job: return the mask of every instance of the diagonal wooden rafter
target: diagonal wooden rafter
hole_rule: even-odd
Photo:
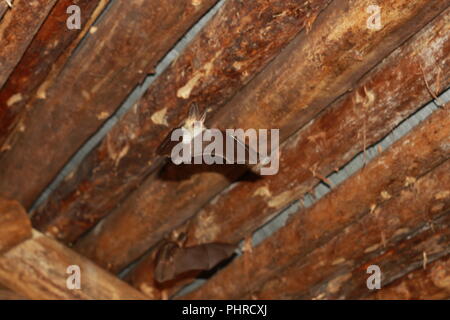
[[[49,238],[34,230],[32,239],[27,240],[0,256],[0,282],[20,294],[32,299],[92,299],[107,300],[146,299],[142,294],[113,275],[103,270],[87,259],[54,240]],[[67,280],[71,274],[67,271],[69,266],[78,266],[80,270],[80,289],[68,289]]]
[[[25,107],[35,104],[29,99],[37,99],[36,95],[39,87],[44,83],[43,87],[52,81],[48,78],[54,76],[60,72],[73,52],[110,0],[63,0],[56,3],[38,31],[22,57],[20,62],[11,74],[0,91],[0,151],[11,149],[15,139],[23,129],[23,118],[26,114]],[[71,5],[78,5],[82,14],[81,21],[83,27],[79,30],[68,30],[66,26],[67,8]]]
[[[32,231],[31,223],[26,212],[17,201],[13,201],[0,198],[0,254],[4,253],[20,243],[31,237]]]
[[[16,299],[23,296],[33,299],[146,299],[142,294],[114,276],[103,270],[88,260],[58,242],[43,235],[36,230],[32,230],[29,218],[23,207],[18,202],[0,198],[0,282],[19,294],[15,294],[0,287],[0,298]],[[72,290],[67,287],[67,280],[70,275],[67,271],[68,267],[74,265],[80,268],[80,279],[81,288]]]
[[[385,152],[371,162],[362,170],[344,182],[335,190],[323,198],[312,207],[296,214],[288,221],[287,225],[279,230],[271,237],[253,250],[251,259],[245,256],[236,260],[228,267],[214,277],[205,285],[189,297],[222,298],[240,297],[251,292],[256,289],[282,269],[325,243],[351,223],[359,220],[361,216],[371,211],[388,198],[396,195],[404,188],[406,183],[423,175],[450,157],[448,146],[450,134],[450,128],[446,125],[450,118],[450,113],[445,109],[437,111],[413,131],[394,144]],[[239,278],[243,269],[251,276],[251,284],[233,280]]]
[[[129,1],[114,1],[109,8],[108,14],[99,21],[95,33],[89,33],[71,57],[61,73],[48,84],[43,84],[38,92],[39,99],[33,103],[23,120],[23,127],[13,145],[0,155],[0,195],[16,199],[28,208],[73,154],[112,114],[136,86],[141,83],[148,73],[152,73],[156,64],[186,31],[194,23],[217,1],[213,0],[194,2],[190,0],[176,1],[151,1],[131,0]]]
[[[427,86],[419,75],[421,63],[425,67],[430,78],[436,78],[441,74],[443,87],[450,85],[450,36],[446,31],[450,18],[450,11],[448,10],[419,33],[399,48],[360,81],[352,92],[347,94],[333,104],[312,122],[293,136],[281,147],[280,170],[277,175],[264,177],[256,181],[240,181],[233,188],[220,194],[197,213],[197,215],[176,229],[176,233],[187,233],[187,246],[219,241],[236,244],[269,220],[288,204],[300,198],[317,184],[318,179],[309,168],[315,167],[316,171],[326,176],[352,159],[364,148],[361,130],[366,125],[366,144],[371,145],[385,136],[406,117],[413,113],[430,99]],[[157,296],[161,293],[152,276],[155,252],[153,251],[128,274],[132,284],[152,295]],[[376,102],[368,105],[358,102],[358,97],[365,101],[367,93],[375,97]],[[166,290],[173,290],[180,284],[176,283],[162,287]],[[286,190],[286,181],[289,181],[289,190]],[[441,47],[437,43],[449,43]]]
[[[311,32],[300,34],[272,63],[220,110],[211,123],[212,127],[271,128],[276,127],[281,128],[281,139],[285,138],[300,126],[306,123],[338,96],[351,88],[361,76],[405,40],[417,31],[450,4],[448,3],[423,1],[405,1],[405,6],[396,5],[392,8],[388,2],[382,4],[388,13],[385,18],[385,27],[380,33],[369,31],[366,26],[367,17],[364,11],[370,1],[360,1],[348,7],[345,1],[333,1],[318,18]],[[120,270],[160,240],[164,234],[189,218],[210,199],[230,183],[229,179],[241,173],[237,168],[224,169],[225,173],[209,172],[195,173],[189,179],[177,177],[177,169],[169,167],[159,179],[153,175],[115,211],[77,244],[76,248],[101,265],[115,271]],[[361,52],[363,59],[355,59],[355,52]]]
[[[371,293],[367,288],[368,266],[376,265],[381,269],[383,286],[402,275],[418,267],[426,267],[425,254],[429,262],[450,253],[450,192],[450,178],[448,174],[450,167],[450,162],[447,161],[419,179],[411,186],[401,191],[399,195],[381,204],[372,212],[368,212],[361,218],[347,226],[331,240],[287,267],[265,283],[252,294],[261,299],[268,298],[299,298],[308,299],[320,297],[322,299],[353,299],[363,297]]]
[[[56,2],[56,0],[37,0],[32,2],[31,1],[16,1],[14,6],[0,21],[0,71],[0,88],[2,88],[7,79],[19,61],[41,25]]]
[[[367,299],[389,300],[400,299],[416,300],[421,299],[431,299],[435,300],[440,299],[445,300],[450,298],[450,254],[445,257],[437,260],[430,264],[425,268],[421,267],[396,280],[387,286],[383,286],[381,290],[375,292],[367,297]]]
[[[309,16],[317,14],[328,4],[329,0],[300,1],[294,0],[285,1],[273,0],[244,1],[232,0],[227,2],[170,67],[156,79],[143,98],[125,116],[94,151],[86,158],[82,164],[51,196],[50,200],[35,213],[33,221],[37,227],[64,241],[74,241],[121,202],[157,165],[155,150],[173,126],[177,126],[186,115],[190,104],[195,102],[202,108],[209,107],[208,118],[246,84],[302,30]]]

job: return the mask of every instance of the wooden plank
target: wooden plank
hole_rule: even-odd
[[[0,282],[20,294],[32,299],[103,299],[107,300],[136,299],[145,299],[143,295],[113,275],[103,270],[88,260],[58,242],[43,235],[37,231],[33,231],[33,238],[22,243],[0,257]],[[67,280],[72,273],[67,273],[68,266],[78,265],[80,269],[80,289],[68,289]]]
[[[79,0],[73,1],[67,0],[57,2],[35,36],[18,64],[0,91],[0,151],[9,148],[14,144],[14,138],[20,134],[21,127],[19,123],[27,112],[23,110],[27,104],[33,107],[33,102],[28,101],[35,95],[38,88],[50,73],[59,73],[70,55],[90,28],[109,0]],[[82,30],[68,30],[66,24],[67,15],[66,10],[71,5],[80,6]]]
[[[217,14],[193,40],[187,48],[165,72],[158,77],[141,100],[108,135],[104,141],[86,158],[80,168],[52,194],[50,200],[35,213],[33,220],[36,227],[65,241],[73,241],[108,213],[138,185],[157,165],[155,150],[173,126],[177,126],[186,115],[190,104],[195,102],[201,107],[207,106],[212,110],[216,110],[226,102],[272,59],[276,56],[285,45],[304,28],[305,23],[323,9],[330,0],[299,1],[295,0],[268,0],[249,1],[231,0],[226,2]],[[192,83],[192,90],[187,98],[186,86]],[[195,85],[190,80],[196,79]]]
[[[408,272],[424,265],[424,254],[430,262],[450,252],[450,178],[448,174],[450,167],[450,161],[448,161],[416,181],[412,186],[405,189],[396,197],[381,204],[372,212],[368,212],[345,227],[328,242],[294,262],[265,283],[252,294],[261,299],[291,299],[296,298],[309,299],[313,298],[330,299],[358,299],[372,293],[367,287],[367,268],[372,264],[380,267],[382,277],[381,282],[382,287]],[[258,259],[256,255],[250,259]]]
[[[32,2],[25,0],[16,0],[13,7],[8,14],[4,15],[0,22],[0,41],[2,44],[0,48],[0,70],[3,70],[0,74],[0,88],[2,88],[5,82],[17,64],[36,33],[52,8],[57,0],[37,0]]]
[[[442,89],[450,86],[450,36],[446,31],[450,22],[450,11],[449,9],[418,34],[394,52],[360,81],[352,92],[347,94],[332,105],[309,125],[295,134],[281,147],[280,170],[278,174],[273,176],[265,176],[255,181],[242,181],[220,194],[203,208],[192,218],[176,229],[176,233],[186,232],[188,246],[217,241],[237,243],[267,222],[286,205],[300,198],[318,183],[317,175],[326,177],[337,168],[341,167],[364,149],[364,142],[368,146],[378,141],[387,134],[407,116],[413,113],[431,98],[420,69],[424,68],[428,79],[443,79],[440,85]],[[135,287],[144,289],[149,295],[157,297],[162,293],[152,279],[154,252],[150,252],[130,273],[130,281]],[[366,93],[372,94],[377,102],[369,105],[362,104],[357,97],[365,98]],[[171,291],[171,286],[178,287],[178,282],[163,286],[165,290]],[[286,181],[289,181],[289,192],[286,192]],[[433,90],[439,85],[431,83]],[[366,128],[364,141],[362,128]]]
[[[187,0],[173,2],[132,0],[134,1],[119,1],[112,3],[107,14],[99,22],[95,33],[89,33],[71,57],[63,70],[51,84],[43,84],[38,93],[40,99],[27,114],[23,122],[22,131],[12,147],[4,151],[0,158],[0,194],[19,200],[27,209],[74,153],[104,122],[124,100],[129,93],[153,70],[155,65],[195,21],[217,1],[213,0],[198,2]]]
[[[406,300],[429,300],[450,299],[450,255],[447,256],[431,263],[425,269],[421,267],[415,271],[411,272],[397,280],[372,294],[367,297],[368,299],[387,300],[399,299]]]
[[[219,110],[210,125],[221,128],[281,128],[281,139],[300,126],[310,121],[312,117],[338,96],[353,86],[361,76],[433,17],[444,9],[450,3],[434,2],[405,2],[404,8],[397,3],[393,8],[387,1],[379,4],[388,12],[385,18],[385,28],[380,32],[368,32],[366,25],[367,15],[364,13],[369,1],[359,1],[348,7],[346,1],[335,1],[318,17],[311,32],[300,34],[275,60],[224,107]],[[152,176],[114,212],[82,239],[76,247],[98,263],[113,270],[119,270],[140,256],[168,232],[188,219],[210,199],[229,184],[241,171],[235,167],[224,166],[205,172],[191,168],[167,168],[158,178]],[[355,51],[363,52],[362,61],[354,58]]]
[[[399,192],[407,183],[424,174],[450,157],[448,146],[450,134],[450,129],[446,124],[450,119],[450,114],[447,109],[437,111],[414,130],[391,146],[388,150],[369,163],[366,167],[344,182],[335,190],[323,198],[312,207],[296,214],[288,221],[287,225],[254,249],[250,258],[243,257],[235,260],[229,266],[207,282],[204,286],[195,292],[190,297],[226,298],[239,297],[253,290],[294,260],[305,255],[326,242],[348,225],[358,220],[360,216],[370,211],[383,201]],[[244,284],[234,279],[241,279],[242,269],[251,274],[252,284]]]
[[[13,201],[0,198],[0,255],[22,242],[31,237],[31,222],[27,214],[20,204],[16,201]]]

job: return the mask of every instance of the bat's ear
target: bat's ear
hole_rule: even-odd
[[[199,119],[200,116],[197,104],[195,104],[195,103],[191,105],[188,116],[190,120],[191,119]]]
[[[202,123],[204,123],[206,119],[207,111],[205,111],[202,115],[199,121]]]

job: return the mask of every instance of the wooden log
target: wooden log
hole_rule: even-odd
[[[0,20],[1,20],[8,9],[9,7],[7,3],[5,2],[0,2]]]
[[[406,275],[368,296],[367,299],[388,300],[398,299],[407,300],[419,300],[429,299],[433,300],[446,299],[450,299],[450,257],[448,254],[447,256],[431,263],[424,269],[422,267]]]
[[[146,299],[143,295],[113,275],[103,270],[88,260],[58,242],[43,235],[37,231],[33,231],[32,239],[23,242],[0,257],[0,282],[20,294],[32,299],[103,299],[107,300],[138,299]],[[80,289],[68,289],[67,282],[72,273],[67,272],[69,266],[80,266]]]
[[[0,255],[22,242],[31,237],[31,231],[32,231],[30,219],[25,211],[17,201],[13,201],[0,198]]]
[[[49,73],[57,74],[65,64],[70,55],[90,28],[109,0],[64,0],[57,2],[35,36],[18,64],[0,91],[0,150],[5,150],[14,144],[15,132],[20,133],[21,127],[19,123],[27,112],[23,110],[28,102],[31,107],[34,103],[29,101],[35,94],[38,88],[46,79]],[[81,13],[81,21],[83,28],[79,30],[68,30],[66,24],[68,16],[66,10],[71,5],[76,5],[80,7]]]
[[[2,70],[0,77],[0,88],[2,88],[5,82],[17,64],[36,33],[52,8],[57,0],[37,0],[32,2],[24,0],[19,0],[14,2],[14,6],[9,13],[4,15],[0,22],[0,40],[2,44],[0,50],[0,70]]]
[[[411,178],[420,176],[450,157],[448,146],[450,130],[445,124],[450,120],[450,113],[446,109],[437,111],[412,132],[407,135],[393,145],[389,149],[367,165],[364,169],[345,181],[335,190],[323,198],[312,207],[294,215],[287,225],[254,249],[250,258],[243,257],[235,260],[229,266],[207,282],[203,287],[193,293],[190,297],[221,298],[239,297],[253,290],[275,274],[279,270],[298,258],[307,254],[340,232],[348,225],[357,220],[363,214],[370,211],[385,199],[398,193]],[[241,279],[242,269],[251,274],[252,284],[244,284],[234,279]]]
[[[0,284],[0,301],[3,300],[26,300],[26,298],[8,289],[3,287]],[[1,13],[0,16],[1,18]]]
[[[229,190],[220,194],[197,213],[196,216],[177,228],[177,233],[186,232],[188,246],[217,241],[237,243],[269,220],[286,205],[300,198],[317,184],[318,179],[314,174],[325,177],[349,161],[367,146],[372,145],[386,135],[407,116],[413,113],[431,98],[420,69],[424,68],[428,79],[444,79],[440,85],[442,89],[450,86],[450,36],[446,31],[450,22],[450,11],[449,9],[419,33],[399,48],[359,82],[353,91],[334,103],[309,125],[294,135],[281,147],[280,170],[278,174],[273,176],[265,176],[256,181],[240,181]],[[160,292],[152,277],[154,252],[150,252],[130,273],[130,281],[135,287],[143,289],[149,295],[159,298]],[[369,105],[359,103],[358,96],[365,98],[366,93],[370,93],[377,102]],[[289,181],[289,191],[286,193],[286,181]],[[165,285],[164,290],[175,290]],[[366,128],[364,142],[362,129]],[[438,91],[437,84],[431,87]],[[178,287],[178,282],[170,285]]]
[[[224,104],[270,61],[274,58],[287,43],[304,28],[305,24],[325,7],[330,0],[298,1],[261,0],[251,1],[229,0],[220,10],[167,70],[157,78],[145,95],[137,104],[117,125],[100,145],[85,159],[80,168],[51,195],[49,202],[45,204],[34,214],[33,222],[36,227],[64,241],[73,241],[108,213],[138,185],[157,165],[155,150],[173,126],[177,126],[186,115],[190,104],[195,102],[201,107],[207,106],[212,110],[216,110]]]
[[[264,284],[252,294],[260,299],[291,299],[296,298],[309,299],[313,298],[330,299],[358,299],[372,293],[367,287],[367,268],[371,265],[379,265],[382,275],[381,282],[382,286],[416,268],[424,266],[424,254],[430,262],[450,252],[450,178],[448,174],[450,167],[450,160],[419,179],[411,186],[401,191],[399,195],[381,204],[372,212],[365,212],[363,216],[344,228],[325,244],[294,262]],[[250,259],[259,259],[256,255]]]
[[[312,117],[338,96],[354,85],[360,77],[402,42],[448,5],[435,1],[430,7],[430,2],[406,2],[402,10],[398,2],[393,8],[387,1],[379,4],[388,12],[385,18],[385,28],[379,32],[367,31],[365,8],[369,5],[369,1],[358,1],[347,7],[348,2],[336,1],[329,5],[317,19],[311,32],[301,34],[262,72],[217,113],[210,126],[222,128],[280,128],[281,139],[285,138],[296,128],[310,121]],[[222,172],[199,172],[183,173],[183,168],[178,171],[188,176],[177,177],[177,169],[168,169],[159,180],[152,176],[114,212],[82,239],[76,248],[100,264],[114,270],[119,270],[141,255],[166,233],[189,218],[240,173],[239,169],[226,167]],[[354,57],[355,51],[362,52],[362,62]]]
[[[135,86],[142,82],[148,73],[152,73],[155,65],[195,21],[217,1],[210,0],[195,3],[191,0],[175,1],[134,1],[119,1],[112,3],[107,14],[99,22],[95,33],[90,33],[84,40],[71,57],[63,70],[51,84],[43,84],[38,93],[40,99],[27,114],[23,122],[22,131],[11,149],[4,151],[0,158],[0,194],[19,200],[27,209],[73,154],[104,122],[117,108]]]

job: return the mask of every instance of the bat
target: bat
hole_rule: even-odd
[[[200,152],[194,149],[194,139],[200,134],[202,134],[207,129],[204,123],[206,119],[206,112],[200,115],[197,105],[193,104],[190,109],[187,118],[182,122],[180,126],[173,129],[170,132],[157,149],[157,154],[166,157],[171,157],[172,149],[180,142],[171,140],[172,133],[176,130],[181,130],[192,138],[186,143],[190,144],[191,158],[201,157],[205,155],[209,155],[222,158],[227,163],[231,164],[236,162],[234,158],[228,158],[224,148],[221,152],[217,150],[212,154],[204,151],[206,146],[211,142],[202,140],[202,147]],[[222,146],[232,145],[234,148],[234,142],[236,142],[236,150],[234,150],[233,155],[238,154],[249,155],[245,157],[245,161],[258,158],[258,152],[233,135],[228,134],[225,130],[220,130],[223,138]],[[241,164],[248,164],[247,162]]]
[[[218,264],[231,256],[236,249],[235,245],[220,243],[209,243],[185,248],[181,247],[175,242],[166,242],[160,249],[156,257],[156,265],[154,273],[154,277],[157,282],[162,283],[175,279],[180,275],[192,271],[206,271],[211,269],[218,265]]]

